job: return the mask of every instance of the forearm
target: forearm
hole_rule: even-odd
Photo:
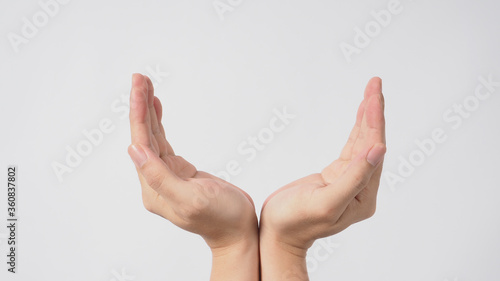
[[[306,258],[307,250],[299,249],[288,246],[274,239],[262,237],[260,243],[261,267],[261,281],[309,281],[306,264]]]
[[[247,237],[237,244],[230,247],[224,248],[212,249],[212,262],[211,281],[259,281],[259,248],[258,235],[255,234],[251,237]]]

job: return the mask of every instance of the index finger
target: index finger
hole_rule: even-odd
[[[153,148],[150,116],[148,107],[147,86],[145,79],[141,74],[135,73],[132,78],[132,85],[130,97],[130,112],[129,114],[132,143],[139,144]]]

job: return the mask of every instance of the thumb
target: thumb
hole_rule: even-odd
[[[128,152],[136,167],[138,172],[143,176],[149,186],[159,194],[167,198],[170,198],[181,195],[182,190],[181,186],[185,184],[185,181],[173,173],[161,158],[148,147],[137,144],[133,144],[128,147]]]
[[[346,207],[355,196],[368,185],[370,179],[383,159],[386,151],[386,146],[382,143],[377,143],[370,148],[362,152],[351,162],[344,172],[338,179],[337,181],[333,182],[327,187],[329,193],[328,198],[336,201],[339,205]]]

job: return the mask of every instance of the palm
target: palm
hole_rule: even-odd
[[[254,204],[251,198],[247,193],[230,183],[208,173],[199,171],[190,163],[180,156],[172,155],[160,157],[176,175],[190,183],[194,192],[191,203],[195,206],[201,209],[209,206],[212,214],[210,218],[210,224],[214,227],[210,229],[202,228],[187,222],[186,215],[181,211],[173,209],[169,206],[164,198],[156,193],[152,188],[148,189],[154,193],[147,196],[148,200],[155,200],[152,204],[164,206],[159,214],[185,230],[206,236],[210,236],[211,233],[223,230],[230,232],[235,232],[241,229],[237,228],[247,226],[249,221],[250,222],[255,220]],[[225,230],[221,228],[222,224],[228,226]],[[252,224],[256,225],[256,221]]]

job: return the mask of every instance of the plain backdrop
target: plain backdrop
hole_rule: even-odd
[[[311,247],[308,259],[311,280],[369,280],[446,281],[499,280],[500,241],[499,166],[500,85],[500,26],[498,1],[432,1],[428,0],[322,1],[205,0],[201,1],[1,1],[0,6],[0,140],[0,218],[7,218],[7,165],[18,165],[18,231],[17,274],[7,273],[7,227],[0,228],[0,280],[87,280],[107,281],[208,280],[211,262],[209,250],[202,239],[143,209],[138,177],[126,151],[130,141],[127,107],[132,73],[139,72],[150,76],[156,86],[156,93],[163,103],[165,131],[173,149],[200,169],[216,173],[227,172],[227,163],[238,163],[239,170],[229,180],[246,191],[255,199],[257,214],[268,194],[287,183],[320,170],[337,157],[352,127],[367,81],[374,76],[382,77],[386,104],[387,140],[388,148],[375,216]],[[293,116],[280,132],[269,130],[269,120],[284,110]],[[238,151],[238,147],[253,150],[247,139],[254,137],[265,141],[253,157]],[[490,95],[480,79],[490,80]],[[79,159],[71,154],[78,149],[85,154]],[[441,132],[440,144],[429,139]],[[108,129],[98,138],[101,123]],[[92,146],[84,132],[95,137]],[[388,7],[398,9],[387,18]],[[66,166],[62,176],[55,168]]]

